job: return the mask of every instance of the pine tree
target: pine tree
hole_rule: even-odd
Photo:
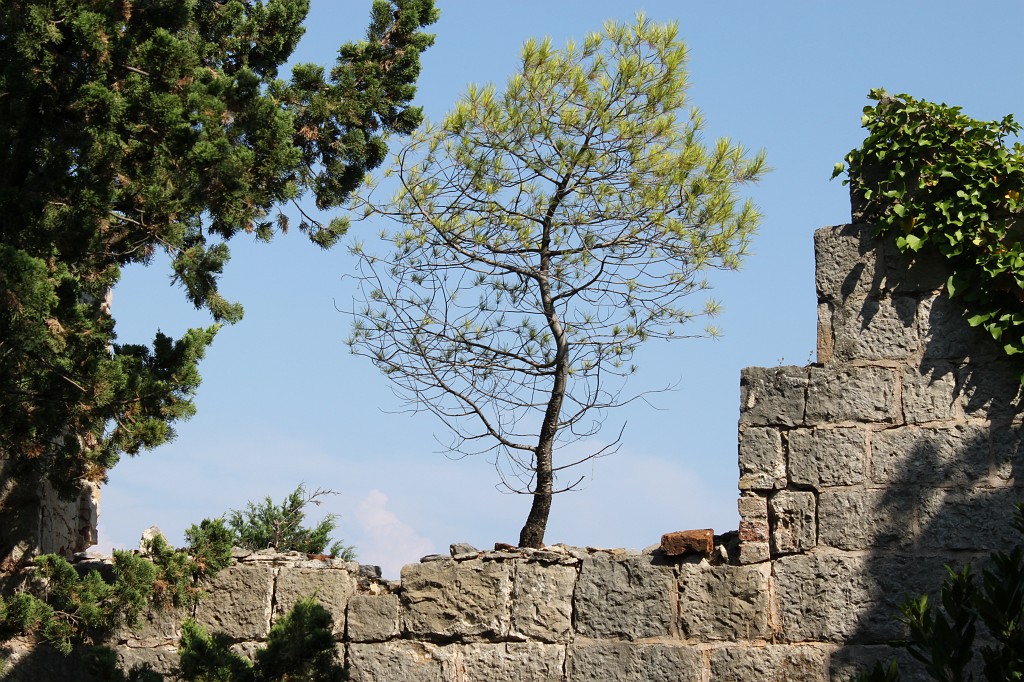
[[[301,37],[309,0],[7,0],[0,4],[0,458],[8,461],[7,480],[45,476],[64,493],[72,496],[80,479],[100,480],[123,453],[133,454],[171,439],[174,422],[190,417],[200,376],[197,365],[220,325],[241,319],[242,309],[219,294],[217,283],[229,256],[228,241],[242,232],[264,242],[289,227],[281,205],[309,194],[321,210],[339,205],[385,156],[387,136],[411,132],[421,120],[420,109],[411,106],[421,53],[433,40],[421,30],[437,19],[432,0],[375,0],[366,40],[342,46],[334,69],[312,64],[297,65],[287,81],[277,75]],[[173,262],[173,278],[194,306],[209,310],[215,324],[172,339],[158,332],[151,346],[118,344],[107,297],[126,264],[148,264],[158,251],[166,252]],[[344,220],[321,224],[303,215],[297,225],[317,245],[330,248],[346,230]]]
[[[521,546],[541,545],[554,493],[574,488],[580,478],[555,479],[581,460],[555,462],[559,446],[596,434],[607,409],[625,403],[622,380],[633,371],[632,353],[645,339],[674,337],[695,316],[716,313],[713,301],[695,311],[685,305],[687,296],[708,288],[702,270],[736,268],[761,217],[754,205],[738,199],[739,186],[759,179],[765,160],[726,139],[705,146],[701,140],[702,118],[687,100],[686,50],[673,24],[657,25],[640,16],[634,25],[610,24],[559,51],[547,40],[526,42],[519,70],[501,93],[491,86],[471,87],[440,125],[422,130],[398,155],[399,190],[392,202],[363,204],[367,214],[391,217],[401,225],[389,238],[394,251],[382,256],[358,244],[364,297],[350,342],[353,351],[369,357],[412,403],[437,415],[451,428],[453,451],[495,455],[505,486],[533,497],[531,510],[520,535]],[[590,457],[606,454],[613,446],[591,452]]]

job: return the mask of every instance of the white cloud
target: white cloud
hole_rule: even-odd
[[[388,497],[379,490],[373,489],[358,504],[355,516],[361,530],[360,536],[365,539],[357,548],[360,562],[379,565],[386,578],[398,578],[402,565],[415,561],[420,557],[433,552],[433,542],[429,539],[418,535],[413,528],[399,519],[395,513],[387,509]]]

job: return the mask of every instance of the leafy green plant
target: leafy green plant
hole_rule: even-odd
[[[310,493],[306,492],[305,485],[301,484],[278,505],[269,496],[260,504],[249,503],[244,511],[234,510],[229,514],[227,523],[234,535],[234,543],[239,547],[254,550],[271,548],[281,551],[297,551],[312,554],[322,554],[330,543],[328,554],[346,560],[352,560],[356,557],[353,548],[338,541],[331,543],[331,535],[337,527],[337,516],[329,513],[316,527],[308,528],[303,526],[306,507],[311,504],[319,506],[323,496],[337,494],[332,491],[318,488]]]
[[[957,572],[950,569],[940,593],[941,608],[936,608],[925,595],[910,599],[902,605],[902,619],[909,629],[909,640],[898,643],[915,659],[922,663],[930,678],[944,682],[961,682],[974,679],[967,669],[976,654],[980,651],[985,679],[994,682],[1024,679],[1024,547],[1019,545],[1010,551],[993,552],[978,585],[970,565]],[[900,678],[897,664],[893,661],[887,669],[881,663],[856,678],[857,682],[897,682]],[[1024,502],[1015,507],[1013,527],[1024,537]],[[977,636],[979,619],[993,642],[979,647]]]
[[[878,104],[865,107],[862,122],[869,132],[862,147],[850,152],[842,163],[836,165],[833,178],[846,171],[855,196],[864,202],[865,219],[875,222],[881,234],[897,234],[897,247],[910,254],[927,248],[943,255],[952,268],[946,285],[950,295],[962,298],[971,311],[970,325],[983,327],[1009,356],[1024,352],[1024,147],[1010,140],[1022,127],[1009,115],[998,121],[979,121],[963,115],[960,108],[917,100],[907,95],[890,95],[878,88],[868,95]]]
[[[313,682],[333,682],[347,679],[346,670],[338,664],[332,630],[333,619],[330,613],[312,597],[299,600],[290,612],[274,624],[269,633],[266,645],[255,653],[255,658],[253,663],[230,649],[233,642],[229,637],[219,633],[210,634],[199,624],[189,620],[184,624],[180,647],[182,676],[187,680],[199,682],[285,682],[291,680],[301,680]]]

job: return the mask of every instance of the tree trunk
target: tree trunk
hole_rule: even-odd
[[[519,542],[520,547],[540,548],[543,544],[546,527],[551,507],[553,486],[552,455],[552,444],[549,440],[546,444],[540,444],[535,452],[536,482],[531,509],[526,522],[521,530]]]

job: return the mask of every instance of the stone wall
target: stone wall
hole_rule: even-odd
[[[61,499],[51,484],[34,474],[27,475],[14,470],[16,465],[0,452],[0,573],[12,570],[29,562],[31,558],[42,553],[55,553],[69,557],[74,553],[82,551],[97,543],[97,528],[100,494],[99,485],[85,481],[77,496],[69,500]]]
[[[876,244],[867,225],[821,229],[815,236],[819,308],[818,363],[807,367],[750,368],[742,371],[739,434],[739,532],[718,537],[714,551],[673,557],[658,549],[643,552],[552,547],[541,550],[478,551],[466,546],[403,568],[400,582],[386,583],[368,566],[289,555],[239,553],[235,564],[219,576],[194,614],[155,614],[139,632],[118,633],[113,642],[126,664],[145,662],[173,675],[181,620],[186,615],[233,637],[242,651],[252,651],[266,635],[273,620],[302,595],[315,594],[335,616],[337,643],[355,681],[593,680],[658,681],[842,680],[856,668],[899,653],[885,643],[901,634],[896,606],[908,595],[935,590],[945,575],[944,565],[984,559],[989,551],[1014,542],[1009,523],[1012,504],[1024,497],[1017,478],[1023,434],[1017,373],[988,338],[965,323],[963,311],[941,294],[946,275],[939,262],[909,262],[889,243]],[[24,642],[14,642],[12,680],[74,679],[75,661],[60,660]],[[926,679],[907,664],[904,680]]]

